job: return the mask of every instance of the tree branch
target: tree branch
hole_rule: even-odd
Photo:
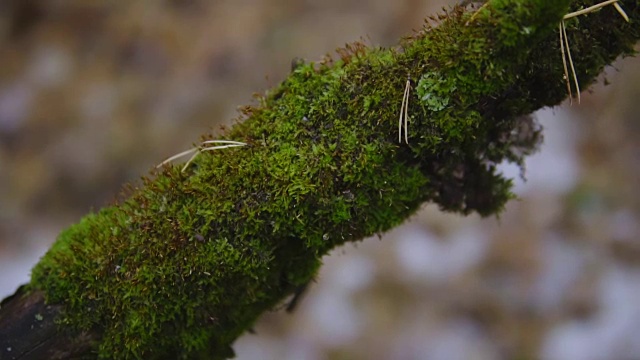
[[[225,358],[232,355],[230,344],[265,311],[271,309],[313,278],[325,253],[346,242],[357,241],[400,224],[426,202],[436,202],[444,211],[496,215],[512,196],[510,180],[497,173],[496,166],[505,160],[520,163],[540,143],[540,129],[527,115],[542,107],[557,105],[567,97],[557,29],[566,12],[591,5],[596,1],[543,0],[492,0],[476,12],[459,7],[437,18],[438,26],[427,26],[394,49],[369,48],[358,42],[338,51],[340,59],[326,59],[320,63],[300,63],[280,86],[266,93],[258,106],[244,108],[243,119],[221,138],[248,145],[202,152],[187,166],[164,166],[119,204],[89,215],[62,233],[33,271],[31,283],[3,302],[0,309],[0,359],[37,359],[63,353],[65,358]],[[626,24],[611,7],[567,23],[578,78],[585,89],[615,57],[632,54],[639,34],[640,7],[637,0],[621,2],[632,22]],[[73,346],[63,346],[68,338],[81,340]]]

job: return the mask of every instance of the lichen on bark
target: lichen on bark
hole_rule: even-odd
[[[201,153],[184,172],[180,166],[167,166],[152,174],[122,202],[89,215],[62,233],[33,271],[31,288],[45,290],[48,303],[64,304],[66,311],[60,322],[77,329],[93,329],[102,335],[97,355],[102,358],[224,358],[231,355],[230,344],[265,311],[271,309],[313,278],[321,264],[321,257],[336,246],[386,231],[404,221],[426,202],[437,203],[444,211],[496,215],[511,197],[511,181],[496,171],[496,166],[505,161],[519,163],[540,144],[540,130],[528,114],[539,108],[557,104],[567,97],[556,30],[563,14],[592,2],[561,0],[492,0],[477,12],[457,6],[402,42],[396,49],[370,48],[358,42],[338,51],[338,57],[317,63],[299,63],[287,79],[259,99],[259,104],[244,108],[242,119],[220,138],[245,142],[248,146]],[[638,1],[623,2],[632,22],[613,21],[609,8],[569,25],[569,30],[579,27],[584,31],[570,32],[577,71],[583,86],[593,81],[602,68],[620,54],[630,54],[640,34],[634,23],[639,18]],[[411,87],[408,104],[409,144],[398,143],[398,118],[407,79]]]

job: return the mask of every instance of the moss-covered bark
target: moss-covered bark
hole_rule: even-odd
[[[526,115],[541,107],[559,104],[567,96],[556,29],[564,14],[596,1],[544,0],[492,0],[471,18],[473,11],[457,8],[439,18],[437,27],[428,26],[402,42],[398,49],[377,49],[355,44],[339,51],[339,59],[298,65],[284,82],[261,98],[259,106],[247,107],[242,120],[224,135],[224,139],[246,142],[248,146],[203,153],[183,173],[180,166],[165,166],[121,203],[87,216],[64,232],[33,271],[31,289],[45,290],[48,302],[65,305],[63,324],[78,329],[92,329],[102,334],[98,352],[101,358],[223,358],[230,355],[230,344],[266,310],[271,309],[317,273],[323,255],[336,246],[385,231],[401,223],[425,202],[437,202],[443,210],[486,215],[497,214],[511,197],[511,181],[496,173],[496,165],[504,161],[521,162],[539,143],[540,131]],[[625,24],[611,7],[568,23],[577,73],[585,88],[617,55],[630,54],[639,36],[640,6],[637,0],[622,2],[632,21]],[[406,81],[410,80],[408,144],[398,142],[398,120]]]

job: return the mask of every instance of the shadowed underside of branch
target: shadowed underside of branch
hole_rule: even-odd
[[[370,48],[357,42],[319,63],[299,63],[283,83],[266,93],[256,106],[244,108],[242,119],[220,139],[248,145],[202,152],[187,166],[163,166],[119,204],[89,215],[63,233],[33,271],[31,283],[3,302],[0,311],[0,358],[35,359],[34,348],[49,357],[72,358],[225,358],[232,355],[230,344],[253,324],[256,318],[312,279],[321,265],[321,257],[336,246],[388,230],[404,221],[426,202],[436,202],[444,211],[495,215],[511,197],[511,182],[495,170],[504,161],[519,163],[540,144],[540,130],[528,115],[541,107],[558,105],[567,95],[557,29],[566,12],[595,4],[589,1],[549,0],[493,0],[478,10],[459,7],[440,17],[393,49]],[[637,23],[640,17],[639,1],[623,1],[630,23],[624,22],[612,7],[566,22],[577,76],[583,89],[617,56],[631,54],[640,33]],[[41,317],[35,327],[24,326],[25,319],[36,315]],[[66,337],[76,339],[73,349],[59,347]]]

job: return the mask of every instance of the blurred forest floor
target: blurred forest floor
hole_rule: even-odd
[[[408,223],[383,237],[344,247],[328,257],[317,281],[292,316],[280,311],[265,315],[256,326],[257,335],[244,335],[235,346],[239,359],[469,359],[528,358],[593,360],[640,358],[640,300],[640,101],[640,60],[627,58],[605,73],[610,86],[598,85],[582,96],[582,104],[537,113],[546,130],[542,150],[527,162],[526,183],[519,179],[519,170],[505,164],[504,170],[516,178],[520,200],[511,202],[499,220],[443,214],[430,205]],[[134,181],[165,158],[190,147],[204,133],[232,123],[237,107],[252,102],[251,96],[275,85],[285,77],[295,56],[315,61],[343,44],[363,38],[371,45],[393,46],[400,37],[421,26],[423,17],[434,13],[447,3],[421,0],[330,0],[322,2],[273,0],[206,1],[202,0],[59,1],[51,0],[10,0],[0,2],[0,298],[12,293],[18,285],[28,281],[29,270],[62,230],[90,211],[112,203],[125,182]]]

